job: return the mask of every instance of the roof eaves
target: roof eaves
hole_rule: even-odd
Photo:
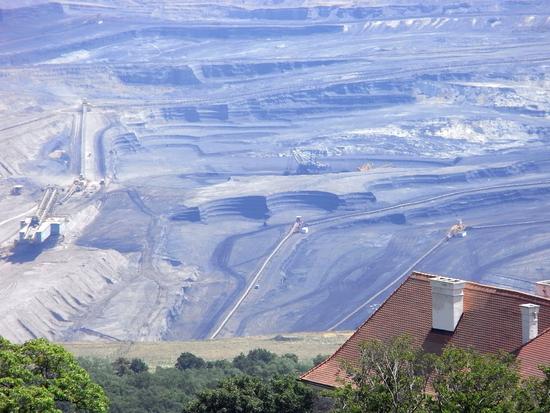
[[[324,390],[331,390],[335,388],[335,386],[332,386],[330,385],[304,379],[300,377],[300,379],[299,380],[307,384],[312,386],[317,387]]]

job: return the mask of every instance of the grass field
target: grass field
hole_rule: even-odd
[[[178,356],[183,352],[190,352],[207,360],[230,359],[241,353],[247,353],[250,349],[263,348],[278,354],[292,353],[297,355],[300,360],[307,361],[320,354],[327,355],[331,354],[350,336],[352,332],[325,332],[321,333],[299,333],[286,335],[246,337],[198,341],[141,342],[81,342],[59,343],[77,357],[93,357],[113,360],[119,357],[134,358],[142,358],[150,367],[163,366],[173,366]]]

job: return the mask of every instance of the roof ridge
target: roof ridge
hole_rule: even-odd
[[[444,275],[430,273],[421,271],[413,270],[410,275],[409,277],[420,279],[429,279],[435,277],[443,277],[452,278]]]
[[[465,280],[459,279],[465,282],[465,287],[472,287],[479,290],[488,291],[495,290],[501,292],[508,293],[512,295],[521,296],[531,297],[542,301],[550,303],[550,297],[546,297],[533,293],[526,292],[515,289],[504,287],[489,285],[474,281]],[[460,279],[456,277],[450,277],[446,275],[440,275],[417,271],[413,271],[410,276],[419,279],[423,279],[435,277],[442,277]]]
[[[484,291],[491,290],[495,290],[512,295],[530,297],[541,301],[550,303],[550,298],[539,295],[532,293],[521,291],[515,289],[504,287],[494,286],[472,281],[466,281],[466,287],[473,287],[478,290],[482,290]]]

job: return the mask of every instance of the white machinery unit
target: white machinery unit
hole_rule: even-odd
[[[32,243],[37,244],[42,243],[48,239],[51,235],[60,235],[62,230],[62,220],[51,218],[49,216],[55,204],[58,191],[56,187],[50,186],[47,187],[35,213],[32,217],[29,217],[24,220],[20,221],[19,237],[18,242],[23,243]]]

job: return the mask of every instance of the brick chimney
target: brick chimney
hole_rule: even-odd
[[[532,304],[528,304],[521,304],[520,306],[522,321],[522,343],[524,344],[538,336],[538,316],[540,305]]]
[[[432,292],[432,329],[454,332],[457,325],[463,313],[463,293],[465,282],[462,280],[443,277],[435,277],[430,280]]]

